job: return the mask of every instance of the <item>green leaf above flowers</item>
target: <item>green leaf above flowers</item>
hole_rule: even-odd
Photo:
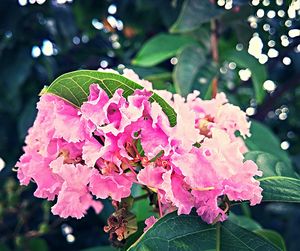
[[[107,93],[109,97],[112,97],[115,91],[120,88],[124,90],[123,95],[125,98],[132,94],[135,90],[140,89],[144,87],[127,78],[118,74],[109,72],[102,72],[94,70],[80,70],[64,74],[57,78],[50,86],[43,90],[43,93],[50,93],[58,96],[76,106],[79,107],[81,106],[83,102],[87,100],[89,93],[89,86],[94,83],[96,83]],[[160,96],[153,92],[152,96],[150,98],[150,102],[157,102],[162,108],[162,109],[167,116],[169,120],[171,126],[176,126],[176,121],[177,115],[174,109]]]

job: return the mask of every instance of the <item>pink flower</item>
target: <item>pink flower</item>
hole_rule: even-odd
[[[218,199],[222,194],[222,190],[216,189],[209,191],[192,191],[192,193],[195,198],[195,206],[197,210],[198,215],[206,222],[210,224],[214,222],[215,221],[223,221],[227,219],[227,215],[225,213],[218,205]]]
[[[57,203],[53,206],[51,211],[54,215],[58,215],[63,218],[72,217],[79,219],[83,217],[86,213],[88,208],[93,207],[96,213],[100,213],[103,207],[102,202],[97,202],[93,200],[91,195],[88,193],[88,189],[85,187],[80,190],[74,188],[70,188],[65,184],[64,184],[58,196]]]
[[[108,122],[106,116],[104,108],[105,104],[109,101],[109,98],[105,91],[98,86],[100,85],[95,84],[91,84],[89,90],[90,88],[90,93],[87,101],[83,103],[80,109],[83,117],[84,119],[89,120],[97,127],[97,126],[101,126]]]
[[[52,209],[53,213],[65,218],[70,217],[82,218],[91,206],[98,214],[102,209],[102,204],[93,197],[118,201],[130,196],[133,183],[145,186],[157,194],[161,213],[165,214],[177,209],[179,214],[189,214],[192,208],[208,223],[226,220],[229,207],[228,201],[250,201],[250,205],[259,204],[262,198],[262,191],[255,177],[262,175],[253,161],[244,161],[244,154],[247,150],[242,138],[234,136],[238,130],[242,137],[250,136],[249,126],[246,115],[240,108],[229,103],[224,93],[217,94],[216,98],[209,100],[201,100],[198,90],[188,95],[186,99],[177,94],[174,95],[166,91],[156,91],[173,107],[177,114],[177,124],[171,128],[168,118],[159,104],[150,99],[153,94],[151,82],[141,79],[131,70],[125,69],[123,76],[142,85],[145,88],[136,90],[125,98],[123,89],[119,89],[108,95],[98,84],[91,84],[88,98],[79,109],[60,98],[50,94],[43,95],[37,105],[38,111],[37,117],[25,140],[24,153],[17,164],[20,183],[27,186],[32,179],[36,184],[35,196],[51,200],[58,199]],[[146,220],[146,230],[157,221],[153,216]],[[107,76],[117,73],[111,70],[106,71]]]
[[[228,196],[229,200],[237,201],[248,200],[250,201],[250,205],[255,205],[260,203],[262,199],[262,189],[259,185],[259,181],[255,180],[253,176],[262,176],[262,172],[258,170],[257,166],[252,160],[247,160],[240,167],[241,171],[229,179],[224,181],[224,193]]]
[[[212,138],[206,138],[202,144],[201,143],[201,148],[206,158],[211,164],[216,172],[217,172],[219,176],[225,179],[239,172],[240,165],[243,161],[244,158],[242,153],[239,151],[240,147],[239,142],[236,141],[232,142],[229,135],[226,132],[219,129],[212,129]]]
[[[93,170],[92,176],[90,181],[89,190],[98,198],[105,199],[109,197],[110,197],[114,200],[119,201],[123,198],[125,198],[129,196],[131,192],[132,181],[132,177],[129,177],[131,176],[125,174],[121,175],[116,173],[113,173],[109,175],[104,175],[100,174],[97,170]]]
[[[63,138],[69,142],[78,142],[84,139],[85,135],[84,134],[83,126],[80,120],[80,115],[79,117],[78,109],[60,98],[50,94],[46,94],[41,97],[40,105],[38,105],[38,109],[41,110],[41,113],[51,113],[50,118],[52,115],[52,126],[49,128],[54,128],[54,133],[53,137],[58,138]],[[45,105],[44,107],[44,103],[48,103]],[[51,104],[51,107],[48,106]]]
[[[158,190],[156,189],[160,188],[163,182],[163,174],[167,171],[162,167],[159,166],[157,167],[156,168],[154,163],[151,163],[141,170],[137,176],[138,181],[142,184],[145,185],[150,188]]]
[[[234,136],[235,131],[240,131],[241,135],[245,138],[246,136],[249,137],[251,136],[250,131],[250,124],[247,120],[246,114],[238,107],[227,103],[219,108],[214,121],[218,126],[218,128],[220,128],[225,129],[232,139]]]
[[[189,107],[186,102],[185,104],[185,99],[181,97],[177,94],[175,94],[174,97],[174,103],[173,105],[175,110],[177,114],[177,123],[173,130],[172,131],[170,137],[175,141],[180,142],[180,147],[187,150],[187,151],[191,150],[194,143],[199,142],[204,138],[199,134],[198,130],[194,127],[196,116],[195,112],[189,108]]]
[[[172,156],[172,162],[181,172],[184,176],[185,182],[194,190],[209,189],[207,188],[213,187],[218,184],[219,180],[216,170],[212,166],[206,158],[201,149],[194,148],[189,152],[183,152],[179,154],[177,153]]]
[[[92,206],[94,207],[96,212],[99,212],[102,208],[101,202],[93,201],[88,189],[87,186],[90,181],[92,173],[92,169],[86,166],[79,164],[64,164],[63,157],[59,157],[54,161],[51,162],[50,166],[54,173],[60,176],[63,181],[62,187],[58,195],[57,203],[52,207],[52,213],[60,216],[64,218],[69,216],[79,218],[83,217],[89,207]]]
[[[28,185],[30,180],[33,179],[37,185],[37,189],[34,193],[35,196],[41,198],[46,198],[49,200],[53,200],[58,193],[61,188],[62,182],[59,176],[52,173],[49,167],[50,159],[44,158],[40,155],[34,152],[27,152],[27,154],[24,154],[16,165],[18,168],[18,178],[22,185]]]
[[[82,157],[87,165],[91,167],[95,166],[96,163],[99,158],[103,156],[103,152],[105,152],[110,145],[106,142],[105,146],[103,146],[94,138],[92,137],[85,141],[85,142],[82,148]]]
[[[193,93],[188,95],[187,98],[187,103],[191,109],[195,111],[197,117],[199,118],[203,118],[207,115],[208,115],[214,118],[217,113],[219,108],[223,105],[228,102],[228,101],[225,94],[223,93],[218,93],[215,98],[214,98],[210,100],[203,100],[198,97],[200,93],[201,92],[195,91]]]
[[[188,185],[184,182],[184,177],[169,170],[169,171],[164,173],[163,175],[163,179],[164,181],[161,187],[161,190],[163,190],[165,194],[163,198],[163,202],[171,203],[178,208],[178,214],[189,214],[191,210],[194,206],[194,199],[192,195],[190,194]]]

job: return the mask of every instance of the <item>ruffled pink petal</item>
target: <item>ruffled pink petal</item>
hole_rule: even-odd
[[[94,170],[92,176],[90,180],[89,190],[98,198],[105,199],[109,197],[110,197],[114,200],[119,201],[123,198],[125,198],[129,196],[131,192],[132,180],[124,175],[115,174],[110,176],[102,175],[96,170]]]
[[[148,165],[140,171],[137,176],[137,179],[140,183],[152,188],[157,189],[160,187],[163,182],[163,174],[167,171],[162,167],[156,167],[153,165]]]
[[[165,200],[170,202],[178,208],[178,214],[189,214],[194,205],[194,199],[192,195],[188,192],[188,187],[184,181],[182,176],[180,176],[176,173],[172,173],[172,170],[169,171],[164,173],[163,176],[164,183],[161,185],[161,189],[164,190],[165,194],[164,199]]]
[[[104,108],[105,104],[109,101],[109,97],[108,96],[104,90],[100,88],[98,84],[93,84],[91,85],[90,86],[90,93],[88,99],[88,101],[84,102],[80,109],[83,117],[84,119],[92,121],[96,126],[100,126],[106,123],[108,123],[105,112]]]
[[[36,182],[37,188],[34,194],[37,197],[42,198],[46,198],[49,200],[53,200],[58,193],[61,187],[62,183],[60,177],[52,173],[49,167],[50,160],[44,158],[38,154],[33,153],[30,155],[23,155],[19,162],[15,165],[18,167],[18,178],[22,185],[28,185],[29,181],[32,179]]]
[[[88,194],[88,189],[85,187],[80,188],[82,189],[72,187],[68,187],[68,186],[65,182],[58,196],[57,203],[53,206],[51,210],[54,215],[58,215],[63,218],[72,217],[79,219],[83,217],[86,213],[87,209],[91,206],[94,206],[94,203],[91,203],[91,199],[87,198],[92,195]]]

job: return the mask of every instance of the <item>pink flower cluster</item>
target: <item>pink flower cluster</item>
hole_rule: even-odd
[[[57,197],[56,203],[52,208],[52,213],[64,217],[72,217],[81,218],[91,206],[99,213],[102,208],[102,203],[93,198],[103,199],[110,198],[117,201],[130,196],[132,184],[136,183],[147,187],[157,193],[162,214],[177,209],[179,214],[189,214],[192,208],[208,223],[226,220],[227,201],[249,200],[251,205],[259,204],[262,198],[259,182],[253,177],[262,175],[255,163],[249,160],[245,161],[243,155],[247,150],[241,138],[234,135],[238,130],[243,137],[250,136],[249,129],[250,125],[245,114],[239,107],[229,104],[224,93],[220,93],[212,100],[203,100],[198,97],[199,93],[195,91],[186,98],[163,91],[155,91],[161,96],[174,108],[177,114],[177,126],[170,127],[168,119],[157,102],[148,102],[151,95],[151,83],[141,79],[131,70],[124,70],[124,76],[133,80],[144,86],[144,90],[137,90],[125,100],[122,89],[118,89],[111,98],[96,84],[91,84],[89,98],[79,109],[52,94],[43,94],[37,106],[38,115],[26,139],[25,153],[17,164],[18,170],[18,177],[22,185],[28,185],[32,179],[37,187],[34,196],[53,200]]]

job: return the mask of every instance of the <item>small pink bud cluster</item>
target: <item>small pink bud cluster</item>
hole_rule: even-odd
[[[195,92],[186,98],[163,91],[155,91],[161,96],[174,108],[177,114],[177,126],[171,127],[167,117],[158,103],[149,101],[152,87],[150,81],[140,80],[132,70],[124,70],[124,76],[144,86],[144,90],[136,90],[126,99],[122,96],[123,90],[118,88],[111,98],[96,84],[91,84],[88,100],[78,109],[60,98],[50,94],[43,94],[37,106],[38,115],[25,141],[24,154],[17,163],[19,179],[22,185],[28,185],[31,180],[37,184],[34,196],[51,200],[56,199],[56,203],[52,208],[52,213],[64,217],[82,218],[89,207],[93,207],[97,213],[102,210],[102,203],[94,198],[103,199],[110,198],[117,201],[130,196],[133,183],[145,186],[157,193],[162,214],[178,209],[178,214],[189,214],[192,208],[208,223],[226,220],[228,207],[227,201],[237,201],[248,200],[252,206],[261,202],[262,190],[254,176],[262,176],[255,163],[249,160],[245,161],[243,155],[247,150],[241,138],[234,135],[238,131],[243,137],[250,136],[249,129],[250,125],[245,114],[239,107],[229,104],[224,93],[220,93],[212,100],[203,100],[198,97],[199,93]]]

